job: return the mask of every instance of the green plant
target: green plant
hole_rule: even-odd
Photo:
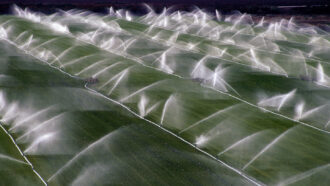
[[[0,146],[0,177],[5,185],[35,185],[39,184],[60,185],[104,185],[108,184],[145,185],[149,184],[190,185],[196,184],[209,185],[260,185],[267,184],[326,185],[329,181],[330,157],[329,92],[329,35],[316,28],[302,28],[291,22],[271,23],[267,28],[262,21],[256,25],[243,24],[244,20],[248,19],[246,15],[227,18],[227,22],[215,21],[202,11],[169,14],[165,11],[156,17],[153,12],[141,17],[135,17],[126,12],[115,12],[110,8],[110,17],[72,11],[50,16],[34,13],[16,8],[17,16],[0,16],[1,55],[0,98],[1,115]]]

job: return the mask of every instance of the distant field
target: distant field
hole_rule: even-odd
[[[151,9],[149,14],[142,16],[133,16],[127,11],[110,9],[107,16],[75,10],[49,15],[38,14],[16,7],[16,15],[0,15],[0,114],[1,118],[0,143],[0,177],[4,185],[121,185],[327,185],[330,180],[330,34],[325,30],[314,26],[298,25],[292,20],[267,21],[261,18],[256,22],[248,14],[223,16],[217,11],[214,17],[201,11],[169,13],[165,10],[157,15]]]

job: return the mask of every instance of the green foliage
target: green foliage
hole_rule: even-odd
[[[329,103],[330,95],[329,82],[329,54],[319,49],[318,44],[330,48],[328,35],[318,32],[311,34],[292,31],[284,28],[272,35],[269,28],[241,24],[240,22],[226,23],[201,18],[197,25],[188,15],[177,19],[177,14],[137,17],[126,16],[130,21],[111,16],[83,15],[73,12],[50,16],[39,15],[17,9],[19,16],[1,16],[0,81],[1,126],[0,135],[0,160],[5,165],[0,167],[0,177],[5,185],[35,185],[39,184],[60,185],[117,185],[248,185],[265,184],[326,185],[329,181],[330,146]],[[211,28],[226,30],[219,36],[213,36]],[[193,25],[184,31],[174,29],[189,24]]]

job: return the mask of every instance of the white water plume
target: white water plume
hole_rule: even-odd
[[[124,102],[138,94],[145,91],[146,90],[154,87],[155,86],[156,86],[164,82],[166,80],[160,80],[162,81],[157,81],[141,88],[131,93],[128,94],[130,95],[123,97],[124,98],[120,99],[120,102]]]
[[[167,65],[167,61],[166,52],[165,52],[161,55],[160,60],[159,64],[160,62],[160,67],[158,67],[168,73],[173,73],[174,71]]]
[[[304,102],[300,102],[300,103],[296,105],[295,110],[296,115],[295,115],[294,119],[297,120],[301,120],[306,118],[314,114],[314,113],[318,113],[319,111],[325,107],[325,105],[323,105],[313,108],[309,110],[305,111],[305,104]]]
[[[309,44],[310,44],[318,46],[321,48],[328,47],[326,48],[330,47],[330,41],[326,39],[321,37],[322,36],[311,36],[309,39],[308,45]]]
[[[111,69],[112,68],[117,66],[118,65],[122,64],[123,63],[119,61],[119,62],[114,63],[106,67],[101,69],[93,74],[92,77],[95,78],[96,78],[101,75],[101,74],[106,72],[106,71]]]
[[[215,10],[216,16],[217,21],[221,21],[221,17],[222,17],[219,11],[217,10]]]
[[[203,135],[199,135],[201,136],[197,137],[195,142],[196,146],[201,147],[202,146],[209,141],[209,137]]]
[[[7,30],[5,28],[1,27],[0,28],[0,38],[6,39],[8,35],[7,34]]]
[[[68,20],[73,21],[81,22],[85,23],[94,28],[100,29],[100,28],[108,30],[115,33],[118,33],[123,31],[118,23],[114,21],[105,22],[104,20],[97,16],[92,15],[91,13],[87,13],[87,15],[82,15],[82,14],[78,12],[73,12],[67,11],[63,13],[65,14],[64,15]],[[132,18],[129,13],[126,13],[129,18],[126,18],[127,20]],[[113,12],[113,9],[112,10]]]
[[[6,101],[2,91],[0,91],[0,111],[2,114],[2,109],[5,107],[6,103]]]
[[[264,25],[264,17],[262,17],[256,26],[257,27],[263,27]]]
[[[297,182],[305,179],[324,170],[325,170],[329,169],[330,165],[329,162],[328,164],[322,165],[311,169],[297,174],[283,180],[276,184],[276,185],[283,186],[293,184]]]
[[[243,144],[248,143],[254,140],[260,136],[267,134],[270,130],[263,130],[258,132],[257,132],[247,136],[239,140],[227,147],[222,151],[219,154],[218,152],[218,156],[220,156],[228,151],[229,151],[234,148]]]
[[[142,94],[139,102],[138,105],[139,114],[143,117],[146,115],[146,105],[147,105],[149,101],[147,97],[143,94]]]
[[[320,83],[325,83],[326,82],[323,68],[321,64],[319,62],[317,69],[317,81]]]
[[[201,135],[197,135],[195,138],[195,142],[194,143],[197,147],[201,148],[205,148],[212,141],[224,134],[224,135],[228,134],[231,130],[231,129],[221,127],[224,125],[229,121],[226,119],[224,120],[223,120],[219,123],[207,131],[202,133]]]
[[[283,106],[292,98],[294,97],[296,90],[296,89],[293,90],[285,94],[276,95],[272,97],[264,99],[258,102],[258,105],[264,107],[272,107],[276,108],[277,111],[280,111]]]
[[[38,41],[34,39],[32,34],[31,34],[24,43],[22,43],[19,47],[24,50],[28,50],[26,49],[30,48],[30,45],[35,42],[36,42]]]
[[[221,91],[228,92],[228,88],[232,91],[238,95],[240,94],[225,80],[227,69],[222,67],[221,63],[213,70],[209,69],[206,65],[205,63],[207,60],[208,56],[205,56],[199,60],[195,65],[191,73],[191,77],[196,80],[201,80],[203,84],[207,84],[216,89]]]
[[[0,153],[0,161],[2,159],[12,161],[18,163],[27,165],[27,163],[23,161],[12,157],[7,155],[3,154]]]
[[[18,110],[19,108],[18,104],[14,102],[15,103],[6,104],[6,108],[1,111],[2,113],[2,117],[0,121],[4,123],[4,124],[8,124],[12,122],[13,122],[13,121],[19,114]]]
[[[118,77],[116,77],[115,76],[108,81],[103,85],[102,86],[102,87],[106,85],[113,80],[114,80],[115,77],[116,79],[117,79],[112,87],[109,91],[107,95],[111,95],[112,93],[117,87],[121,82],[126,75],[127,77],[128,71],[129,73],[129,68],[128,68],[124,70],[118,74]]]
[[[62,122],[63,122],[63,116],[65,116],[66,112],[51,116],[51,117],[39,122],[38,121],[38,120],[33,121],[34,124],[32,125],[28,125],[28,128],[26,132],[22,135],[17,138],[17,142],[22,142],[24,143],[32,141],[36,138],[35,137],[39,136],[41,132],[39,131],[45,131],[45,130],[49,132],[50,128],[59,124]]]
[[[39,14],[32,12],[28,9],[27,8],[23,10],[17,6],[14,6],[14,12],[15,12],[17,16],[25,18],[30,20],[34,22],[38,22],[47,26],[51,28],[55,31],[61,33],[69,33],[69,29],[65,26],[53,21],[51,16],[47,17],[46,15]]]
[[[210,115],[196,122],[181,130],[179,133],[180,134],[189,130],[192,128],[193,128],[214,117],[218,116],[225,113],[238,106],[238,104],[234,104],[234,105],[229,106],[225,108],[219,110],[214,113],[213,113]]]
[[[218,33],[226,30],[234,33],[232,37],[237,36],[237,39],[223,38],[221,42],[233,44],[238,43],[241,47],[249,48],[250,53],[238,58],[239,61],[251,61],[251,65],[257,69],[287,76],[291,74],[292,68],[288,67],[283,67],[278,64],[276,58],[270,57],[266,59],[259,57],[259,49],[277,52],[281,52],[279,46],[267,36],[267,32],[271,33],[275,37],[282,37],[282,32],[295,28],[292,18],[290,21],[284,20],[269,24],[268,28],[259,33],[255,33],[251,29],[252,22],[250,16],[245,14],[226,19],[234,24],[231,26],[217,25],[211,21],[214,17],[199,9],[192,12],[176,12],[169,14],[165,8],[161,14],[150,19],[152,22],[148,30],[161,23],[161,27],[171,30],[187,25],[192,28],[191,19],[193,17],[195,23],[193,27],[198,26],[195,34],[208,37],[215,39],[220,37]],[[93,44],[97,46],[118,54],[127,55],[126,51],[135,43],[136,38],[132,38],[124,41],[115,36],[108,39],[103,38],[104,30],[100,31],[100,28],[119,33],[124,32],[116,21],[105,22],[102,18],[87,13],[71,11],[68,11],[63,14],[67,16],[67,20],[78,20],[98,29],[89,33],[84,33],[77,36],[77,38]],[[55,31],[65,30],[66,26],[59,22],[54,21],[46,16],[32,13],[27,10],[20,10],[18,14],[27,18],[33,17],[39,17],[38,19],[32,18],[31,19],[45,24]],[[225,53],[227,57],[231,56],[237,61],[236,57],[227,52],[227,48],[218,49],[216,52],[217,47],[211,46],[206,51],[213,56],[217,53],[221,59]],[[164,53],[160,59],[159,68],[168,73],[172,73],[176,70],[166,62],[167,57]],[[125,19],[134,17],[126,10],[119,10],[115,12],[117,17]],[[176,43],[180,33],[185,31],[176,31],[166,40],[167,44]],[[198,50],[200,42],[186,43],[187,50]],[[241,35],[245,34],[254,35],[255,43],[244,40],[240,41]],[[40,55],[47,60],[51,54],[44,54],[41,51]],[[162,37],[157,36],[160,32],[153,36],[157,42]],[[324,83],[324,79],[319,78],[318,83]],[[50,20],[58,29],[54,28],[49,22]],[[250,24],[242,29],[242,24]],[[260,47],[259,43],[261,42],[265,43]],[[278,38],[282,40],[288,40],[285,38]],[[114,12],[112,8],[111,12]],[[215,12],[219,15],[219,12]]]
[[[268,144],[257,154],[247,163],[243,166],[242,170],[246,169],[247,168],[255,161],[267,151],[272,147],[278,143],[282,138],[297,127],[295,126],[294,126],[290,128],[283,132],[274,139]]]
[[[44,49],[40,52],[37,52],[36,55],[37,57],[43,60],[47,61],[54,56],[51,51]]]
[[[28,8],[26,8],[24,10],[15,5],[14,4],[13,10],[14,8],[14,11],[16,14],[17,15],[21,17],[22,17],[32,20],[36,22],[40,22],[41,20],[41,16],[42,15],[31,12]]]
[[[31,145],[27,147],[24,151],[24,153],[29,154],[37,154],[42,148],[42,146],[47,146],[50,141],[55,137],[56,133],[52,132],[48,133],[47,133],[39,137],[33,141]]]
[[[49,23],[50,27],[54,30],[58,32],[65,33],[69,33],[69,31],[67,27],[55,22],[51,22],[53,23]]]
[[[212,87],[219,90],[226,92],[228,92],[227,86],[231,91],[232,91],[239,95],[239,93],[229,84],[225,81],[225,74],[227,70],[226,68],[221,67],[221,65],[218,65],[215,69],[212,76]]]
[[[50,106],[45,108],[44,108],[40,110],[32,112],[33,113],[29,112],[20,111],[19,117],[18,117],[12,125],[12,127],[8,130],[15,132],[16,128],[18,128],[27,124],[27,122],[32,121],[36,121],[35,119],[42,115],[46,114],[55,108],[54,106]]]
[[[243,32],[238,35],[244,34],[251,35],[263,35],[263,37],[270,39],[275,39],[286,40],[291,39],[286,37],[283,33],[287,33],[291,34],[296,33],[306,34],[308,29],[314,31],[309,33],[319,34],[314,27],[302,27],[295,24],[293,18],[288,19],[290,20],[282,19],[277,22],[271,22],[267,21],[268,27],[264,26],[266,22],[264,17],[260,20],[258,24],[254,24],[252,17],[250,15],[238,13],[233,15],[225,16],[220,14],[218,10],[215,11],[215,16],[197,8],[191,12],[182,12],[178,11],[170,13],[166,7],[161,14],[156,15],[152,8],[146,4],[146,6],[149,12],[141,21],[150,25],[155,26],[159,26],[167,29],[174,30],[179,30],[186,33],[190,32],[192,30],[196,30],[191,33],[207,37],[211,35],[204,34],[218,26],[220,26],[213,21],[215,19],[221,21],[223,16],[225,21],[230,23],[233,25],[227,25],[223,30],[230,29],[226,31],[230,31],[234,33]],[[125,15],[123,15],[127,13],[124,11],[116,11],[112,8],[110,8],[108,13],[112,16],[115,16],[119,18],[123,18],[127,19]],[[265,30],[260,33],[255,33],[254,28],[255,27],[261,28]],[[184,28],[181,26],[187,26],[190,28],[180,29],[178,28]],[[194,27],[198,27],[195,29],[189,29]],[[241,29],[243,24],[245,28]]]
[[[164,105],[163,108],[161,118],[160,123],[162,126],[165,117],[166,115],[167,110],[172,100],[175,98],[174,95],[170,95],[168,99],[166,100]]]
[[[270,67],[266,65],[259,61],[259,60],[255,53],[254,49],[250,49],[250,54],[252,58],[252,62],[256,65],[253,65],[257,68],[262,69],[266,71],[270,71]]]

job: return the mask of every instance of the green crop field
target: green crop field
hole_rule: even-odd
[[[273,23],[262,20],[258,23],[252,23],[248,14],[221,16],[218,12],[213,16],[200,10],[189,12],[172,12],[165,10],[160,15],[152,11],[143,16],[133,16],[127,11],[109,9],[109,15],[99,15],[94,13],[75,10],[46,15],[32,12],[15,7],[16,15],[0,15],[0,185],[221,185],[330,185],[330,33],[313,26],[300,26],[289,20]]]

